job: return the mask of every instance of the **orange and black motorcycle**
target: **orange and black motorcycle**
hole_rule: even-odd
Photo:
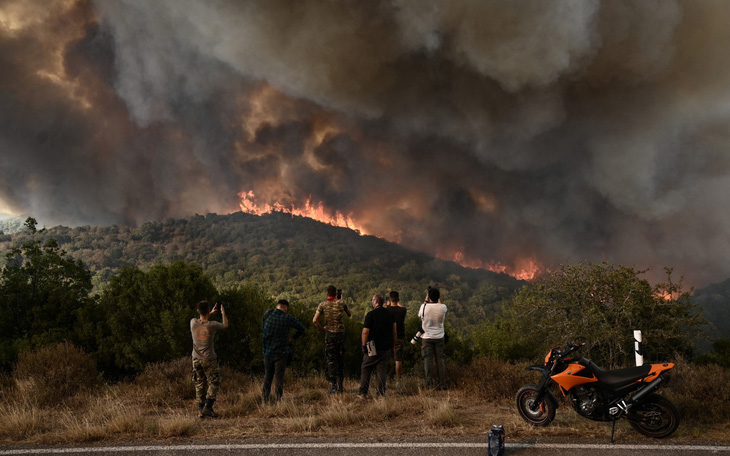
[[[558,401],[550,388],[556,383],[564,397],[568,396],[575,411],[580,415],[591,420],[613,422],[611,441],[613,441],[616,420],[626,418],[634,429],[644,435],[656,438],[666,438],[678,428],[680,417],[678,409],[669,399],[653,392],[664,382],[668,381],[668,371],[674,367],[673,363],[652,364],[615,370],[603,370],[586,358],[573,356],[574,352],[586,344],[576,345],[572,344],[564,348],[560,347],[553,348],[546,357],[544,365],[531,366],[526,369],[539,371],[543,374],[540,383],[524,385],[517,393],[516,402],[521,417],[530,424],[537,426],[547,426],[555,417]]]

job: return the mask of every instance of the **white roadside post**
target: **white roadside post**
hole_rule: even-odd
[[[635,356],[636,366],[643,366],[643,356],[642,339],[642,335],[641,330],[634,330],[635,350]]]

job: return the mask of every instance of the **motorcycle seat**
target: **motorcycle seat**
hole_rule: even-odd
[[[651,371],[651,365],[647,364],[640,366],[625,368],[614,370],[603,370],[593,363],[591,362],[593,371],[599,383],[615,388],[622,387],[638,381],[645,377]]]

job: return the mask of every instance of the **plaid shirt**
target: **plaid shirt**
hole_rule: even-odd
[[[279,309],[268,309],[264,315],[262,327],[263,335],[263,352],[264,356],[271,356],[275,354],[287,354],[291,353],[289,339],[290,327],[296,330],[293,337],[298,338],[304,333],[305,329],[303,325],[292,316]]]

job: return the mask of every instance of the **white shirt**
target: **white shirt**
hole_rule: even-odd
[[[447,310],[447,305],[440,303],[423,303],[419,310],[419,315],[422,321],[422,327],[424,331],[423,339],[439,339],[444,338],[445,334],[444,327],[444,321]]]

